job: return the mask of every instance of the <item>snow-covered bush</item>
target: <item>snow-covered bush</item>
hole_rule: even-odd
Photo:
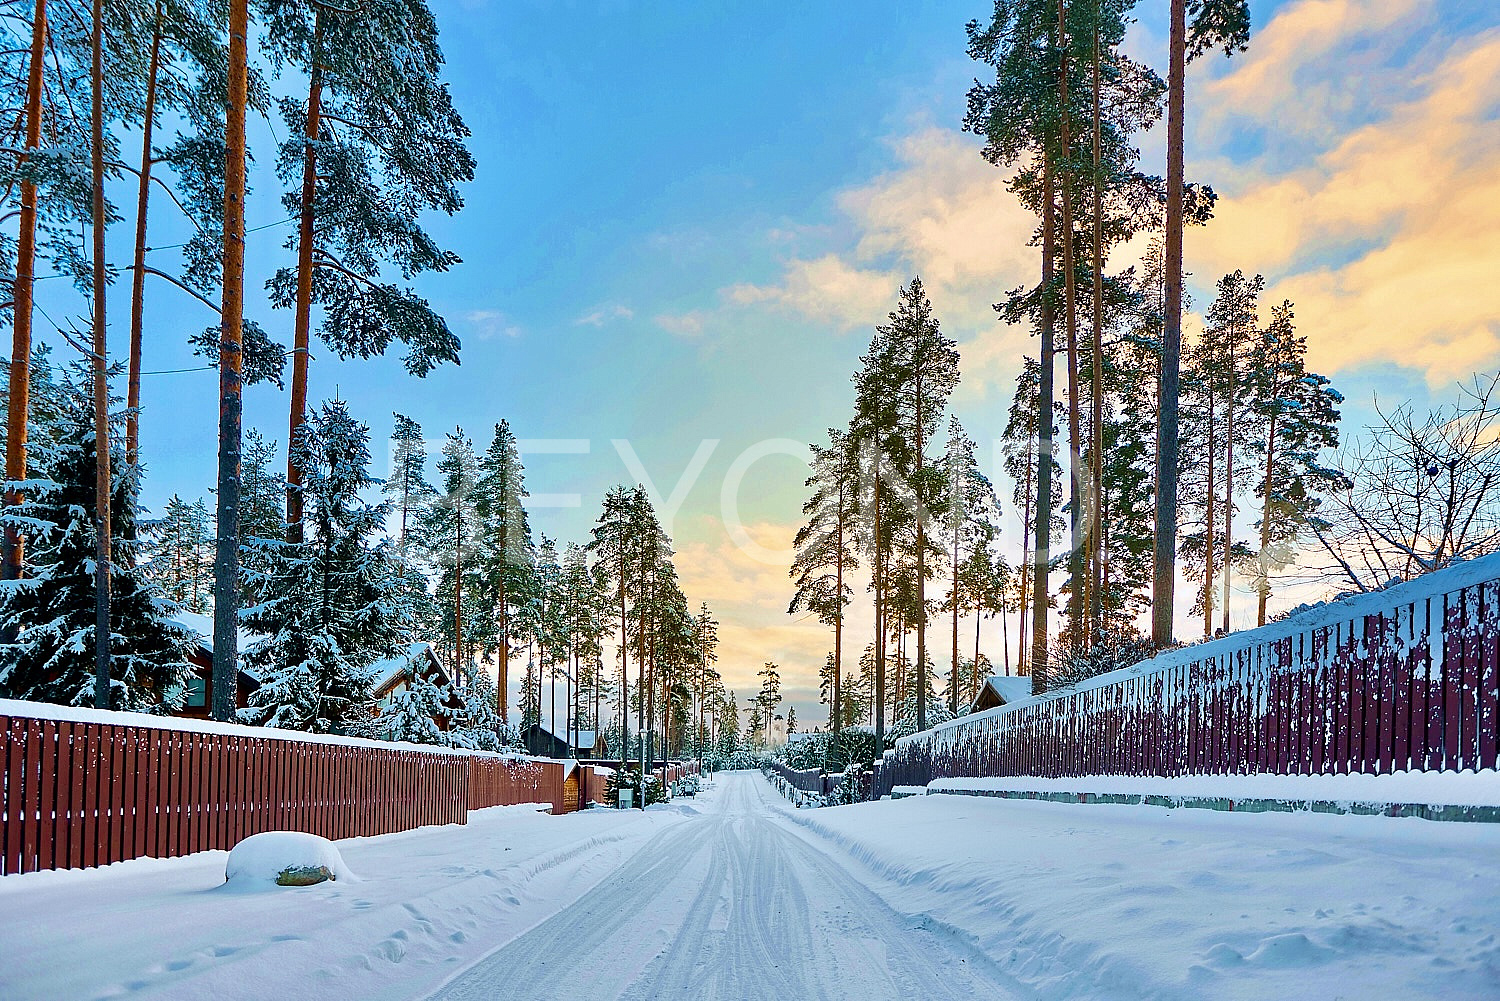
[[[680,777],[674,784],[673,794],[688,797],[693,797],[700,791],[701,787],[700,777],[694,773],[689,773]]]
[[[850,764],[840,777],[827,799],[827,805],[847,805],[863,801],[865,785],[865,770],[859,762]]]

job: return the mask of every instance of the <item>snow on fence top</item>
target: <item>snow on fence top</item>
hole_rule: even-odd
[[[299,742],[421,752],[432,754],[555,763],[562,759],[542,758],[518,753],[496,752],[413,743],[385,741],[340,735],[318,734],[282,729],[145,713],[104,710],[21,700],[0,699],[0,717],[91,723]]]
[[[1103,674],[1074,685],[955,719],[898,739],[885,755],[891,755],[904,744],[927,739],[940,732],[999,717],[1044,702],[1221,657],[1330,626],[1349,623],[1365,617],[1459,591],[1475,585],[1500,580],[1500,552],[1459,563],[1377,591],[1354,593],[1302,608],[1286,618],[1258,628],[1236,632],[1214,640],[1171,650],[1126,668]],[[1432,652],[1435,659],[1442,658],[1442,644],[1433,644]],[[1429,631],[1439,635],[1441,627]]]

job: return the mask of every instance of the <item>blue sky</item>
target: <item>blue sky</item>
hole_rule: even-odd
[[[768,438],[808,442],[847,418],[851,371],[902,282],[920,270],[965,360],[954,408],[983,446],[999,431],[1027,336],[1001,327],[988,306],[1035,271],[1025,218],[959,125],[974,67],[964,55],[964,21],[988,15],[987,3],[734,4],[522,3],[434,0],[456,104],[471,128],[478,173],[459,217],[431,219],[431,228],[465,263],[418,284],[464,340],[463,364],[414,381],[393,358],[343,363],[314,348],[311,398],[341,394],[383,439],[395,409],[417,418],[434,440],[459,423],[484,447],[491,424],[505,417],[522,439],[588,439],[588,453],[529,457],[531,492],[580,494],[583,505],[534,511],[540,531],[581,540],[608,485],[633,478],[611,439],[627,440],[665,497],[705,439],[720,439],[672,525],[690,600],[708,599],[725,623],[724,669],[732,685],[746,690],[762,660],[780,661],[803,720],[822,720],[811,678],[828,640],[817,624],[788,619],[785,564],[747,556],[722,527],[721,487],[735,457]],[[1256,34],[1246,55],[1207,58],[1190,73],[1189,175],[1213,183],[1223,197],[1217,221],[1188,237],[1187,262],[1201,304],[1216,276],[1237,267],[1267,274],[1271,298],[1293,297],[1317,367],[1350,396],[1349,421],[1357,425],[1374,391],[1386,398],[1448,399],[1453,381],[1500,358],[1500,257],[1494,236],[1500,216],[1500,16],[1487,0],[1293,0],[1252,4]],[[142,446],[150,468],[145,501],[205,494],[214,476],[215,375],[207,371],[147,378]],[[805,468],[774,453],[751,466],[738,499],[748,537],[775,551],[795,529]],[[183,341],[212,319],[199,305],[160,284],[148,293],[147,371],[193,366]],[[289,342],[290,315],[269,310],[258,290],[271,269],[289,261],[283,225],[251,235],[250,315]],[[286,395],[263,387],[249,393],[246,420],[284,444]],[[1134,55],[1163,66],[1162,3],[1150,3],[1127,43]],[[251,225],[283,219],[274,177],[256,170]],[[117,285],[111,310],[115,352],[124,350],[128,291]],[[163,210],[151,242],[177,242],[182,230]],[[1160,136],[1142,139],[1147,165],[1159,172]],[[253,135],[260,164],[271,164],[270,132]],[[81,310],[54,289],[44,304],[64,314]],[[130,234],[123,224],[111,236],[124,261]],[[996,654],[998,624],[985,627]]]

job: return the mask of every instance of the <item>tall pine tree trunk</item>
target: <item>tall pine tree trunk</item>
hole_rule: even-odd
[[[1229,384],[1226,403],[1226,451],[1223,554],[1222,567],[1223,586],[1222,629],[1225,634],[1229,633],[1230,621],[1229,602],[1230,598],[1234,480],[1234,435],[1235,413],[1238,388],[1236,348],[1238,330],[1232,329],[1229,347]]]
[[[1073,219],[1073,174],[1070,164],[1072,152],[1069,126],[1067,37],[1064,0],[1058,0],[1058,45],[1060,56],[1058,83],[1060,139],[1064,167],[1060,173],[1062,200],[1062,239],[1067,349],[1070,493],[1069,612],[1070,648],[1077,650],[1085,648],[1084,609],[1085,593],[1084,548],[1080,491],[1081,457],[1076,285]]]
[[[842,727],[841,714],[842,639],[844,602],[843,595],[843,579],[845,558],[844,523],[846,510],[844,493],[847,481],[846,454],[840,460],[839,504],[837,517],[836,598],[834,673],[831,689],[832,695],[832,707],[830,731],[837,737]]]
[[[96,527],[95,578],[96,596],[95,653],[95,704],[98,709],[111,709],[110,680],[110,645],[111,479],[107,366],[107,342],[105,234],[103,64],[103,0],[93,0],[93,14],[91,87],[92,283],[92,356],[96,467],[95,523]]]
[[[1163,334],[1156,479],[1156,507],[1153,572],[1152,641],[1158,649],[1172,644],[1176,559],[1179,429],[1181,330],[1183,267],[1184,87],[1186,53],[1185,0],[1170,0],[1167,155],[1166,282],[1166,303]]]
[[[621,697],[620,701],[621,735],[620,761],[623,769],[628,760],[629,753],[628,708],[628,672],[627,651],[628,645],[626,600],[625,587],[626,561],[622,550],[620,560],[618,593],[620,618],[620,642],[619,646],[620,662]]]
[[[213,718],[225,721],[233,718],[236,704],[238,661],[237,637],[239,502],[240,486],[242,391],[242,325],[244,304],[246,151],[245,121],[247,100],[248,50],[248,0],[229,0],[229,39],[224,226],[223,280],[220,337],[220,407],[213,663],[212,670]]]
[[[1018,673],[1025,674],[1027,669],[1027,658],[1026,633],[1030,579],[1023,564],[1021,575],[1019,605],[1017,667]],[[1034,503],[1031,489],[1034,469],[1034,450],[1028,454],[1023,491],[1023,515],[1022,520],[1023,530],[1022,556],[1030,552],[1032,531],[1032,511]],[[1028,448],[1032,450],[1035,440],[1028,443]],[[1042,418],[1038,417],[1038,425]]]
[[[1210,638],[1212,634],[1212,601],[1214,581],[1214,564],[1215,548],[1214,537],[1217,500],[1216,496],[1215,463],[1216,454],[1215,397],[1210,380],[1208,399],[1207,480],[1205,520],[1205,564],[1203,597],[1204,639]]]
[[[952,562],[952,576],[953,582],[951,598],[952,607],[952,640],[949,701],[951,714],[957,715],[958,709],[959,661],[958,650],[959,630],[959,532],[955,529]]]
[[[6,479],[14,484],[28,479],[29,365],[32,351],[31,338],[33,314],[38,196],[36,186],[26,173],[20,183],[19,230],[13,303],[13,347],[9,370],[6,458]],[[26,94],[26,133],[23,163],[41,144],[43,73],[47,37],[46,0],[35,0]],[[24,540],[16,526],[6,526],[3,555],[0,559],[0,579],[13,580],[21,578],[24,561]],[[12,509],[23,502],[20,490],[6,489],[5,505]]]
[[[878,762],[884,750],[885,690],[884,587],[882,559],[880,478],[881,470],[881,459],[878,444],[872,450],[874,466],[874,540],[873,555],[875,631],[875,757]]]
[[[127,409],[125,435],[125,461],[134,467],[139,461],[138,447],[144,304],[145,263],[150,185],[154,162],[152,146],[160,64],[161,28],[161,5],[159,0],[154,9],[143,121],[142,155],[138,184],[131,309],[130,350],[128,368]]]
[[[1103,204],[1101,148],[1101,28],[1102,0],[1096,0],[1092,73],[1093,229],[1093,298],[1092,351],[1093,355],[1091,462],[1091,495],[1089,536],[1091,541],[1090,599],[1091,623],[1096,637],[1103,627],[1105,562],[1107,558],[1103,528],[1103,448],[1103,405],[1105,389],[1105,362],[1102,337],[1103,317],[1103,245],[1102,226]]]
[[[1268,554],[1271,524],[1274,468],[1274,454],[1278,412],[1273,408],[1269,421],[1266,449],[1266,467],[1263,489],[1264,503],[1260,534],[1260,577],[1258,583],[1258,598],[1257,625],[1262,626],[1266,624],[1267,607],[1270,588]]]
[[[928,691],[926,657],[926,637],[927,613],[925,601],[925,531],[926,511],[921,497],[918,493],[916,514],[917,568],[917,613],[916,724],[918,732],[926,729]],[[918,359],[915,392],[917,483],[924,483],[925,451],[923,428],[921,359]]]
[[[1051,156],[1044,153],[1044,190],[1042,236],[1042,305],[1038,400],[1038,429],[1035,546],[1032,593],[1032,637],[1030,658],[1033,694],[1046,691],[1049,659],[1048,638],[1048,616],[1053,435],[1054,357],[1054,316],[1051,293],[1054,266],[1053,251],[1055,231],[1054,189]]]
[[[304,134],[304,154],[298,240],[297,295],[295,307],[293,364],[290,405],[287,478],[287,538],[289,542],[300,542],[302,538],[302,502],[300,492],[302,472],[293,459],[291,448],[304,421],[307,401],[312,289],[314,262],[314,202],[316,195],[317,166],[316,147],[320,133],[322,85],[321,51],[322,17],[320,12],[315,14],[307,111]]]

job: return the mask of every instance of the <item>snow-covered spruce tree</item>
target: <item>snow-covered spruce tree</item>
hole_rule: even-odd
[[[483,667],[463,671],[465,682],[459,691],[463,705],[455,716],[448,735],[448,742],[452,745],[480,750],[497,751],[503,747],[501,738],[502,722],[496,710],[497,699],[494,681]]]
[[[381,716],[382,721],[389,720],[387,739],[404,742],[441,745],[448,745],[451,731],[445,731],[437,724],[437,718],[447,712],[444,705],[446,693],[437,686],[420,670],[414,670],[409,686],[392,699],[391,708]]]
[[[484,608],[476,608],[470,599],[477,579],[476,562],[479,525],[475,507],[475,490],[477,463],[472,443],[460,427],[446,436],[437,468],[440,492],[427,509],[423,527],[423,541],[428,561],[436,572],[437,603],[439,607],[439,648],[451,664],[464,665],[471,660],[473,632],[469,621]]]
[[[94,706],[96,616],[94,507],[96,476],[92,406],[87,372],[67,381],[56,428],[34,427],[30,460],[33,478],[26,483],[27,496],[21,503],[7,508],[0,520],[31,540],[30,577],[5,583],[0,591],[0,635],[16,638],[0,646],[0,696],[79,706]],[[158,710],[180,699],[189,668],[185,656],[191,637],[186,629],[168,621],[169,606],[157,599],[130,561],[120,559],[112,579],[110,663],[110,708],[125,710]],[[120,540],[132,536],[136,485],[130,466],[114,471],[111,528]]]
[[[377,483],[369,474],[369,429],[351,417],[343,400],[324,404],[299,431],[291,449],[305,476],[303,485],[304,541],[295,544],[264,538],[248,542],[247,576],[255,603],[240,614],[242,624],[263,637],[247,649],[244,662],[265,679],[241,717],[252,723],[317,732],[337,732],[347,727],[350,714],[369,705],[369,667],[375,660],[401,652],[408,639],[411,615],[389,541],[379,538],[387,512],[386,505],[366,502],[360,494]]]

